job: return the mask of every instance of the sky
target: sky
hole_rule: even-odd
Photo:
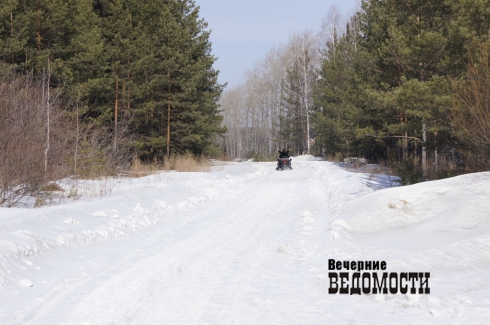
[[[253,68],[254,64],[258,63],[265,57],[266,53],[276,45],[285,44],[291,34],[309,29],[316,31],[320,30],[322,20],[332,6],[336,6],[344,15],[348,15],[355,7],[358,0],[240,0],[196,0],[196,5],[200,6],[200,15],[209,25],[211,32],[212,52],[218,59],[213,66],[220,71],[219,78],[220,83],[228,82],[228,88],[234,87],[241,84],[245,75],[245,71]]]

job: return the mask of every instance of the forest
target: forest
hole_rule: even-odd
[[[224,111],[224,122],[228,130],[225,137],[224,150],[232,156],[273,157],[279,148],[287,147],[296,154],[309,153],[337,161],[350,157],[358,157],[390,167],[407,184],[485,170],[490,167],[490,68],[489,64],[490,32],[490,0],[408,1],[381,0],[365,0],[352,16],[344,17],[335,6],[325,15],[321,31],[308,30],[292,35],[287,43],[274,48],[247,73],[247,78],[240,86],[224,91],[220,103]]]
[[[224,86],[217,82],[218,72],[212,67],[216,59],[212,53],[207,22],[199,16],[199,8],[192,0],[0,0],[0,156],[0,205],[14,192],[24,193],[36,191],[50,180],[70,175],[81,177],[94,177],[114,174],[132,162],[135,158],[147,163],[160,162],[175,155],[214,155],[220,152],[215,140],[226,131],[217,104]]]
[[[120,137],[128,130],[132,134],[130,145],[140,156],[150,159],[167,155],[172,151],[181,152],[187,150],[197,153],[206,152],[211,145],[211,134],[223,132],[216,102],[224,86],[217,84],[217,71],[213,70],[214,57],[211,53],[207,23],[200,17],[198,8],[193,1],[173,0],[164,1],[74,0],[46,0],[8,1],[2,0],[1,11],[0,40],[2,72],[3,77],[13,73],[23,77],[32,73],[36,79],[49,73],[49,87],[60,92],[61,108],[77,108],[76,116],[84,126],[93,123],[107,129],[114,139]],[[170,124],[175,134],[169,138]]]

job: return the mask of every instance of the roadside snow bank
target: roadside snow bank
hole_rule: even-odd
[[[234,164],[232,163],[224,166],[221,171],[210,173],[172,173],[172,177],[159,177],[154,175],[117,184],[113,191],[114,195],[91,201],[74,201],[66,204],[35,209],[16,209],[0,208],[0,288],[9,274],[16,274],[10,270],[14,267],[26,268],[24,257],[32,256],[57,248],[75,248],[118,239],[127,235],[152,226],[180,211],[193,208],[220,195],[228,188],[254,178],[260,177],[268,173],[265,168],[248,163]]]
[[[345,204],[339,218],[331,223],[331,231],[355,238],[364,248],[359,250],[359,254],[373,251],[390,258],[393,267],[407,267],[430,270],[490,270],[490,172],[464,175],[447,179],[388,189],[371,193],[353,200]]]
[[[385,189],[354,198],[343,205],[335,219],[329,224],[332,241],[331,259],[347,261],[386,261],[387,269],[366,272],[430,272],[430,295],[408,294],[375,294],[358,298],[373,301],[365,311],[377,310],[378,314],[393,315],[393,319],[387,319],[384,324],[487,324],[490,317],[490,287],[488,283],[490,271],[490,172],[464,175],[438,181],[426,182],[410,186]]]
[[[458,232],[473,231],[481,233],[490,231],[490,173],[477,173],[436,181],[421,183],[410,186],[392,188],[371,193],[346,204],[343,212],[343,216],[355,231],[363,233],[370,233],[394,229],[413,227],[417,225],[424,225],[419,230],[451,232]]]

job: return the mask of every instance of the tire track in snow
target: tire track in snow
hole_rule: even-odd
[[[83,274],[79,273],[68,278],[64,277],[47,292],[25,311],[12,314],[2,317],[2,324],[24,324],[31,323],[36,324],[37,320],[48,314],[59,304],[66,305],[66,299],[80,288],[126,264],[135,257],[128,257],[112,265],[107,269],[92,274],[88,277]],[[217,186],[216,188],[221,192],[232,189],[241,184],[264,176],[268,172],[264,172],[263,168],[258,168],[255,172],[237,176],[227,176],[223,181],[218,184],[210,184]],[[179,202],[175,208],[173,205],[166,205],[166,209],[164,209],[164,213],[170,212],[172,216],[176,215],[183,211],[192,210],[207,202],[215,198],[216,194],[203,200],[195,200],[195,197],[191,197],[186,200]],[[149,215],[153,216],[162,211],[153,211],[161,209],[158,203],[155,208],[148,211]],[[197,181],[188,182],[192,187],[192,183]],[[140,219],[147,217],[143,214]],[[181,207],[182,203],[186,203],[184,207]]]
[[[289,172],[273,172],[229,188],[225,193],[188,210],[175,211],[171,219],[133,236],[132,247],[125,246],[126,239],[100,246],[103,256],[111,256],[111,249],[121,246],[129,249],[126,255],[119,253],[114,255],[126,257],[118,261],[101,263],[98,273],[89,273],[85,279],[69,283],[47,298],[24,319],[33,324],[49,323],[80,324],[219,324],[244,323],[244,319],[259,324],[282,322],[286,319],[297,320],[301,317],[313,317],[318,320],[325,319],[317,316],[323,306],[316,304],[307,307],[303,302],[305,291],[315,287],[308,274],[309,257],[300,254],[302,245],[314,245],[312,234],[321,236],[319,223],[325,223],[315,215],[316,224],[305,230],[303,213],[310,210],[315,214],[322,208],[307,209],[311,205],[327,206],[330,202],[317,203],[325,195],[320,182],[316,180],[312,183],[311,179],[319,176],[316,163],[296,163],[294,170]],[[291,248],[291,255],[279,250],[282,246]],[[314,297],[323,294],[320,290],[315,290]],[[316,243],[310,251],[320,249]],[[273,170],[273,164],[264,165]],[[272,317],[264,320],[265,315]]]
[[[222,230],[215,226],[209,229],[217,234],[215,238],[206,249],[197,250],[202,253],[190,262],[193,269],[198,269],[200,274],[192,275],[202,278],[201,283],[206,283],[206,287],[201,287],[195,299],[198,303],[191,309],[187,310],[188,319],[182,320],[182,315],[178,315],[177,319],[171,319],[170,323],[195,324],[200,322],[203,312],[211,305],[213,296],[224,294],[231,296],[223,300],[231,302],[223,304],[221,318],[225,317],[226,312],[230,310],[230,303],[236,302],[244,283],[254,265],[255,259],[259,251],[267,230],[272,228],[271,224],[277,217],[276,204],[268,204],[268,210],[264,210],[264,206],[250,204],[257,200],[258,193],[249,192],[246,198],[240,197],[241,201],[228,208],[232,213],[227,214],[237,221],[230,227]],[[168,319],[161,313],[154,313],[148,318],[139,318],[132,323],[137,324],[144,323],[149,324],[157,322],[162,319]],[[183,286],[179,286],[178,294],[192,292],[194,283],[187,282]],[[262,189],[260,193],[278,193],[270,183]],[[246,244],[246,256],[237,256],[237,252]],[[149,310],[153,311],[163,309],[152,306]],[[189,303],[186,298],[179,305]],[[234,279],[230,281],[229,274],[233,274]],[[203,234],[205,238],[210,234]],[[222,292],[225,287],[227,292]],[[223,237],[227,238],[220,242]]]
[[[173,247],[169,247],[153,258],[150,265],[146,270],[142,263],[112,279],[89,296],[78,306],[79,312],[67,324],[82,323],[88,321],[97,324],[104,318],[103,313],[110,314],[113,322],[116,314],[116,323],[152,324],[161,322],[175,324],[195,324],[210,317],[206,312],[210,306],[218,304],[223,312],[221,317],[231,320],[242,290],[254,268],[254,264],[264,240],[275,232],[283,216],[297,216],[297,212],[287,211],[289,206],[284,206],[282,200],[293,201],[293,184],[286,188],[288,194],[284,196],[284,179],[276,178],[274,182],[262,183],[245,186],[246,195],[236,193],[239,199],[216,200],[230,212],[222,212],[222,207],[209,204],[202,206],[203,211],[197,219],[211,221],[208,225],[199,229]],[[108,300],[112,292],[134,277],[132,288],[139,288],[139,295],[134,295],[136,290],[129,290],[133,295],[128,304],[128,295],[121,294],[121,301],[109,300],[112,306],[120,304],[120,309],[103,305],[99,311],[93,309],[92,300]],[[94,317],[86,319],[87,312],[91,309]],[[256,204],[262,201],[267,193],[267,202]],[[257,192],[257,187],[263,187]]]

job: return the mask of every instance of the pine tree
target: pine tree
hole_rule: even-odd
[[[170,1],[160,9],[161,15],[155,18],[148,34],[153,36],[151,47],[152,58],[148,71],[151,81],[149,88],[152,113],[149,119],[152,131],[146,140],[154,143],[152,139],[159,139],[156,143],[165,144],[165,148],[154,148],[162,154],[169,155],[174,149],[176,153],[182,153],[189,150],[195,153],[202,153],[211,150],[214,135],[225,132],[220,126],[221,120],[216,104],[223,87],[217,83],[217,72],[211,67],[215,60],[211,53],[211,45],[209,41],[209,32],[205,30],[207,24],[199,16],[199,11],[192,1]]]
[[[303,106],[302,96],[301,98],[300,71],[299,66],[296,64],[289,68],[285,79],[283,83],[283,114],[281,114],[279,121],[279,137],[278,142],[291,149],[298,154],[303,154],[306,150],[307,147],[306,142],[306,118]]]
[[[448,3],[437,1],[419,1],[403,2],[387,0],[364,2],[364,14],[363,35],[360,45],[366,50],[374,54],[379,81],[372,95],[385,121],[383,127],[374,131],[374,136],[391,142],[390,148],[397,148],[394,152],[398,160],[419,157],[418,150],[422,151],[422,166],[427,176],[426,151],[429,145],[429,134],[435,137],[442,130],[447,130],[447,119],[443,120],[438,109],[433,109],[437,98],[444,98],[449,90],[447,82],[441,81],[441,78],[457,72],[456,61],[449,59],[454,51],[451,42],[450,27],[454,11]],[[443,88],[438,89],[433,84]],[[434,151],[437,145],[432,145]]]

